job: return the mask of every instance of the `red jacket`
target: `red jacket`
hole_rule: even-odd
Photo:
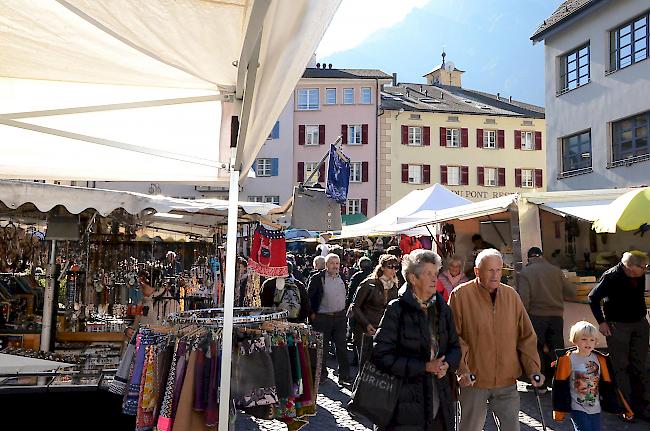
[[[400,244],[400,248],[403,255],[409,253],[414,250],[423,248],[422,245],[418,239],[414,237],[410,237],[407,235],[401,235]]]

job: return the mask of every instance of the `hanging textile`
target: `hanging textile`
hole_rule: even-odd
[[[254,235],[248,262],[248,268],[262,276],[269,277],[284,277],[288,276],[288,269],[286,261],[286,243],[284,231],[267,229],[261,224],[256,227]]]
[[[331,199],[340,204],[346,203],[347,199],[350,177],[350,158],[343,153],[342,150],[338,149],[332,143],[329,153],[329,161],[326,191],[326,195]]]

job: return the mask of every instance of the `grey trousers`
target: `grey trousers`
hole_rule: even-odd
[[[494,412],[500,423],[500,427],[501,431],[520,431],[520,425],[518,416],[520,408],[520,399],[516,385],[492,389],[484,389],[471,387],[461,388],[460,395],[461,413],[460,426],[459,431],[482,431],[485,425],[488,402],[491,410]]]

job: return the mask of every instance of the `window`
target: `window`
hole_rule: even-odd
[[[276,195],[270,196],[269,197],[268,195],[264,197],[264,202],[266,203],[270,203],[274,204],[279,205],[280,201],[280,197]]]
[[[362,182],[362,162],[351,162],[350,165],[350,182],[356,182],[354,183]]]
[[[419,120],[421,119],[421,115],[419,114],[410,114],[410,120]]]
[[[348,125],[348,145],[361,145],[362,143],[362,125]]]
[[[521,172],[521,186],[524,188],[534,188],[535,184],[534,183],[534,170],[532,169],[522,169]]]
[[[361,90],[361,104],[371,104],[371,88],[369,87],[362,87]]]
[[[458,166],[447,166],[447,185],[461,185],[460,171],[460,167]]]
[[[488,186],[491,187],[496,186],[498,185],[497,180],[497,168],[488,168],[490,167],[484,169],[484,186]]]
[[[588,168],[592,167],[591,156],[591,142],[590,131],[588,131],[566,137],[562,139],[562,171],[565,172]]]
[[[346,104],[354,104],[354,88],[344,88],[343,91],[343,103]]]
[[[521,149],[524,150],[533,150],[535,149],[534,140],[534,132],[532,131],[521,131]]]
[[[248,201],[250,202],[254,202],[259,203],[263,202],[263,196],[248,196]]]
[[[319,88],[308,88],[306,89],[298,89],[298,110],[319,110]]]
[[[420,127],[408,127],[408,145],[417,146],[421,146],[422,144],[422,128]]]
[[[645,59],[648,57],[648,42],[649,38],[648,33],[648,26],[649,16],[646,12],[646,14],[631,21],[610,32],[610,71],[618,70]]]
[[[447,147],[460,147],[460,129],[449,129],[449,127],[446,131],[446,135]]]
[[[411,184],[422,184],[422,166],[420,165],[408,165],[408,183]]]
[[[561,93],[576,88],[589,82],[590,76],[590,48],[588,44],[568,53],[560,57],[560,85],[559,92]]]
[[[634,157],[648,154],[648,130],[650,126],[650,111],[645,113],[621,120],[613,123],[612,128],[613,145],[612,152],[612,161],[618,161]]]
[[[326,104],[331,105],[336,104],[336,96],[337,96],[336,92],[336,88],[326,88]]]
[[[305,128],[305,145],[310,146],[319,146],[319,125],[306,125]]]
[[[494,149],[496,148],[496,131],[494,130],[484,130],[483,133],[483,148],[487,148]]]
[[[268,158],[261,158],[256,160],[256,177],[270,177],[272,174],[272,159]]]
[[[280,126],[279,121],[276,121],[276,122],[272,130],[267,139],[279,139],[279,128]]]
[[[308,183],[307,181],[311,175],[315,170],[317,170],[318,162],[305,162],[304,165],[304,177],[305,181],[304,184],[307,185],[313,185],[318,182],[319,177],[319,173],[317,171],[314,175]]]
[[[349,215],[354,214],[361,213],[361,199],[348,199],[347,202],[347,214]]]

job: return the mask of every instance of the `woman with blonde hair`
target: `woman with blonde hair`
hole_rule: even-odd
[[[374,335],[388,303],[392,300],[397,298],[399,286],[396,274],[400,266],[399,260],[394,255],[384,254],[379,257],[379,263],[371,274],[358,287],[350,307],[350,316],[354,323],[352,330],[354,343],[358,353],[361,369],[367,359]]]

